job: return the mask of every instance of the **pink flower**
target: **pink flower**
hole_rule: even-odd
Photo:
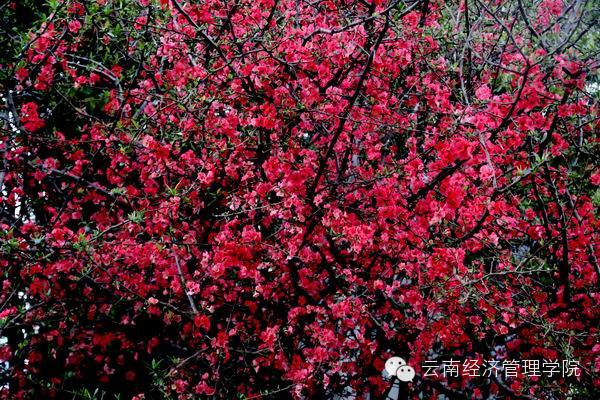
[[[69,31],[73,33],[77,33],[81,28],[81,23],[77,20],[73,20],[68,23],[68,27]]]
[[[487,164],[481,167],[479,173],[480,176],[483,181],[486,181],[493,178],[495,175],[494,168]]]
[[[481,100],[486,100],[491,98],[492,93],[488,85],[481,85],[475,92],[476,97]]]

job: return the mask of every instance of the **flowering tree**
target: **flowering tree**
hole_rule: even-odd
[[[409,398],[487,399],[492,398],[598,398],[600,381],[599,309],[600,281],[598,133],[597,10],[589,0],[408,0],[173,0],[7,1],[2,2],[1,108],[0,235],[0,388],[3,398],[193,399],[198,398],[332,398],[336,395],[378,399],[391,385],[382,372],[385,359],[398,354],[409,360],[418,375],[407,388]],[[426,377],[421,364],[441,358],[484,360],[578,360],[580,376],[518,376]]]

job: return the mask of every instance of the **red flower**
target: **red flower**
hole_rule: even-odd
[[[31,132],[34,132],[44,127],[45,125],[45,121],[39,117],[37,104],[32,102],[24,103],[21,109],[21,122],[24,128]]]

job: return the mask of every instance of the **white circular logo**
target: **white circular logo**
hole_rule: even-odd
[[[388,359],[385,363],[385,369],[389,376],[393,376],[397,377],[400,381],[404,382],[408,382],[412,381],[415,376],[415,370],[410,366],[408,366],[405,360],[399,357],[394,356]]]
[[[405,382],[411,382],[415,376],[415,371],[411,366],[405,365],[400,367],[399,367],[397,371],[396,372],[396,376],[400,381]]]

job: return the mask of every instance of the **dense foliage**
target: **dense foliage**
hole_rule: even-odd
[[[85,0],[9,1],[2,2],[0,181],[0,389],[2,398],[190,399],[195,398],[333,398],[334,394],[378,397],[391,385],[382,372],[386,358],[400,354],[416,368],[418,378],[408,387],[412,398],[568,398],[591,399],[600,397],[599,288],[599,184],[597,3],[583,0],[417,0],[405,2],[394,0]],[[583,368],[580,377],[526,377],[424,378],[420,366],[426,360],[448,358],[577,360]]]

